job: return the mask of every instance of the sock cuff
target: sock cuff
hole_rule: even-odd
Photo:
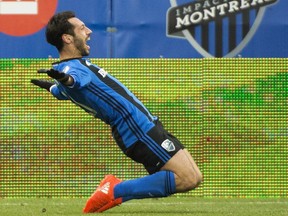
[[[176,193],[176,189],[175,176],[173,172],[171,171],[164,171],[166,172],[166,176],[165,187],[167,191],[167,194],[168,196],[173,194]]]

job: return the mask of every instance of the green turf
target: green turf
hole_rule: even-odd
[[[217,216],[224,216],[228,215],[239,216],[243,215],[248,216],[266,216],[270,215],[277,216],[288,215],[288,199],[218,199],[188,198],[183,198],[169,197],[171,198],[135,200],[125,203],[120,207],[116,207],[105,212],[102,214],[109,215],[129,215],[138,216],[151,215],[155,216],[160,215],[183,215],[204,216],[208,215]],[[0,209],[1,215],[10,216],[39,216],[52,216],[56,215],[67,216],[74,216],[83,215],[81,211],[85,203],[86,199],[5,199],[0,200]]]

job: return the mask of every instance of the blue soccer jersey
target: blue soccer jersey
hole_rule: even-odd
[[[103,69],[93,64],[89,60],[82,58],[75,59],[70,59],[54,63],[52,67],[56,70],[61,71],[73,77],[75,83],[71,86],[65,86],[59,82],[51,88],[51,92],[58,100],[70,100],[95,117],[100,119],[111,126],[112,130],[112,135],[122,150],[124,150],[143,137],[154,125],[154,121],[158,118],[152,115],[144,105],[136,98],[134,94],[130,91],[120,82],[115,78],[109,74]]]

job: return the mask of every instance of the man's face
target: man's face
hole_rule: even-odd
[[[87,45],[87,41],[90,40],[90,36],[92,32],[89,28],[85,26],[85,25],[82,21],[75,17],[74,18],[70,18],[68,21],[75,27],[74,30],[75,36],[73,36],[74,44],[76,51],[78,51],[81,56],[88,56],[90,52],[90,47],[91,46]]]

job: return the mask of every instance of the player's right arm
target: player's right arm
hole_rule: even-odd
[[[74,84],[74,80],[70,75],[60,71],[52,69],[40,69],[36,72],[41,73],[45,73],[52,78],[56,80],[62,84],[67,86],[71,86]],[[31,82],[35,85],[40,86],[38,87],[43,88],[52,93],[52,95],[58,99],[59,100],[67,100],[68,98],[64,95],[61,92],[56,84],[48,81],[42,80],[31,80]]]
[[[37,80],[38,79],[32,79],[31,82],[32,83],[37,86],[46,90],[52,93],[53,96],[60,100],[67,100],[68,98],[64,95],[61,92],[55,83],[45,80],[41,79]],[[36,72],[41,73],[45,73],[52,78],[65,85],[70,86],[68,85],[73,85],[74,81],[74,79],[69,75],[59,71],[52,69],[40,69]]]
[[[48,91],[54,96],[58,99],[61,100],[67,100],[68,98],[61,93],[57,86],[54,82],[51,82],[47,80],[39,79],[31,79],[31,83],[39,87]]]

